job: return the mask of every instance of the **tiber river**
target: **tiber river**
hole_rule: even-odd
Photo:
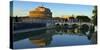
[[[20,33],[14,34],[13,47],[15,49],[31,48],[36,48],[45,47],[49,47],[62,46],[66,46],[81,45],[85,45],[94,44],[95,42],[94,43],[95,37],[93,41],[93,38],[91,41],[91,35],[93,32],[93,31],[87,28],[81,29],[76,28],[72,29],[68,29],[64,28],[63,29],[59,28],[54,28],[56,29],[46,29],[35,31],[30,32]]]

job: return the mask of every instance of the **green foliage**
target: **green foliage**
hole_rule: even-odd
[[[79,16],[75,17],[80,21],[78,22],[90,22],[92,20],[87,16]]]
[[[92,16],[92,21],[94,25],[97,25],[97,6],[94,6],[93,15],[95,16]]]

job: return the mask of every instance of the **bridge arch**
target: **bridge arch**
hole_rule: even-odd
[[[66,26],[70,25],[66,23],[62,25]]]
[[[56,26],[60,26],[60,24],[58,23],[55,24]]]
[[[86,32],[89,31],[90,28],[88,24],[82,24],[81,26],[80,24],[80,29]]]

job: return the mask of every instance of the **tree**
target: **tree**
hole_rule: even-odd
[[[87,16],[77,16],[76,19],[78,19],[79,22],[90,22],[92,20]]]
[[[65,21],[66,22],[69,20],[66,18]]]
[[[94,6],[94,10],[92,11],[93,15],[92,17],[93,21],[92,19],[94,25],[97,25],[97,6]]]
[[[15,22],[18,22],[18,17],[16,15],[15,20]]]

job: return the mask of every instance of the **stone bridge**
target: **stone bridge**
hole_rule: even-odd
[[[85,24],[89,26],[93,26],[93,23],[89,22],[56,22],[55,25],[59,24],[57,25],[63,25],[68,24],[66,25],[71,25],[75,24],[80,26]]]

